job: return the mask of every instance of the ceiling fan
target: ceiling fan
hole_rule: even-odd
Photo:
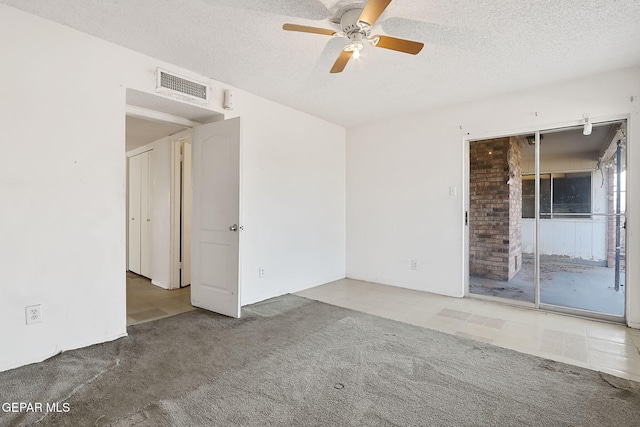
[[[292,24],[284,24],[283,29],[289,31],[303,32],[323,35],[344,37],[349,39],[350,44],[345,47],[331,69],[330,73],[338,73],[343,71],[351,57],[357,59],[360,55],[360,51],[364,46],[365,41],[369,42],[372,46],[415,55],[421,51],[424,45],[423,43],[382,35],[371,35],[371,28],[392,0],[369,0],[363,10],[359,8],[348,10],[341,15],[339,22],[341,32],[328,29]]]

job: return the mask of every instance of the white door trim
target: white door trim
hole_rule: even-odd
[[[202,124],[186,118],[177,116],[170,114],[126,104],[125,111],[127,116],[148,120],[170,124],[191,128]]]

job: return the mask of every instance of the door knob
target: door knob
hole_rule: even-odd
[[[230,231],[236,232],[238,230],[238,226],[237,224],[233,224],[233,225],[229,227]]]

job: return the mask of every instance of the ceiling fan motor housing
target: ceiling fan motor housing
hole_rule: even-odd
[[[371,31],[371,26],[367,23],[363,21],[358,21],[363,9],[352,9],[344,12],[340,20],[340,24],[343,34],[353,41],[355,41],[355,36],[361,42],[363,38],[369,38]]]

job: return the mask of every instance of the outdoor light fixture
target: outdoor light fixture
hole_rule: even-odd
[[[528,135],[526,137],[528,145],[532,146],[535,145],[535,135]],[[544,135],[540,135],[539,139],[540,143],[541,143],[544,138]]]
[[[584,125],[583,134],[584,135],[588,136],[589,135],[592,133],[592,124],[589,120],[589,114],[584,112],[583,117],[585,121]]]

